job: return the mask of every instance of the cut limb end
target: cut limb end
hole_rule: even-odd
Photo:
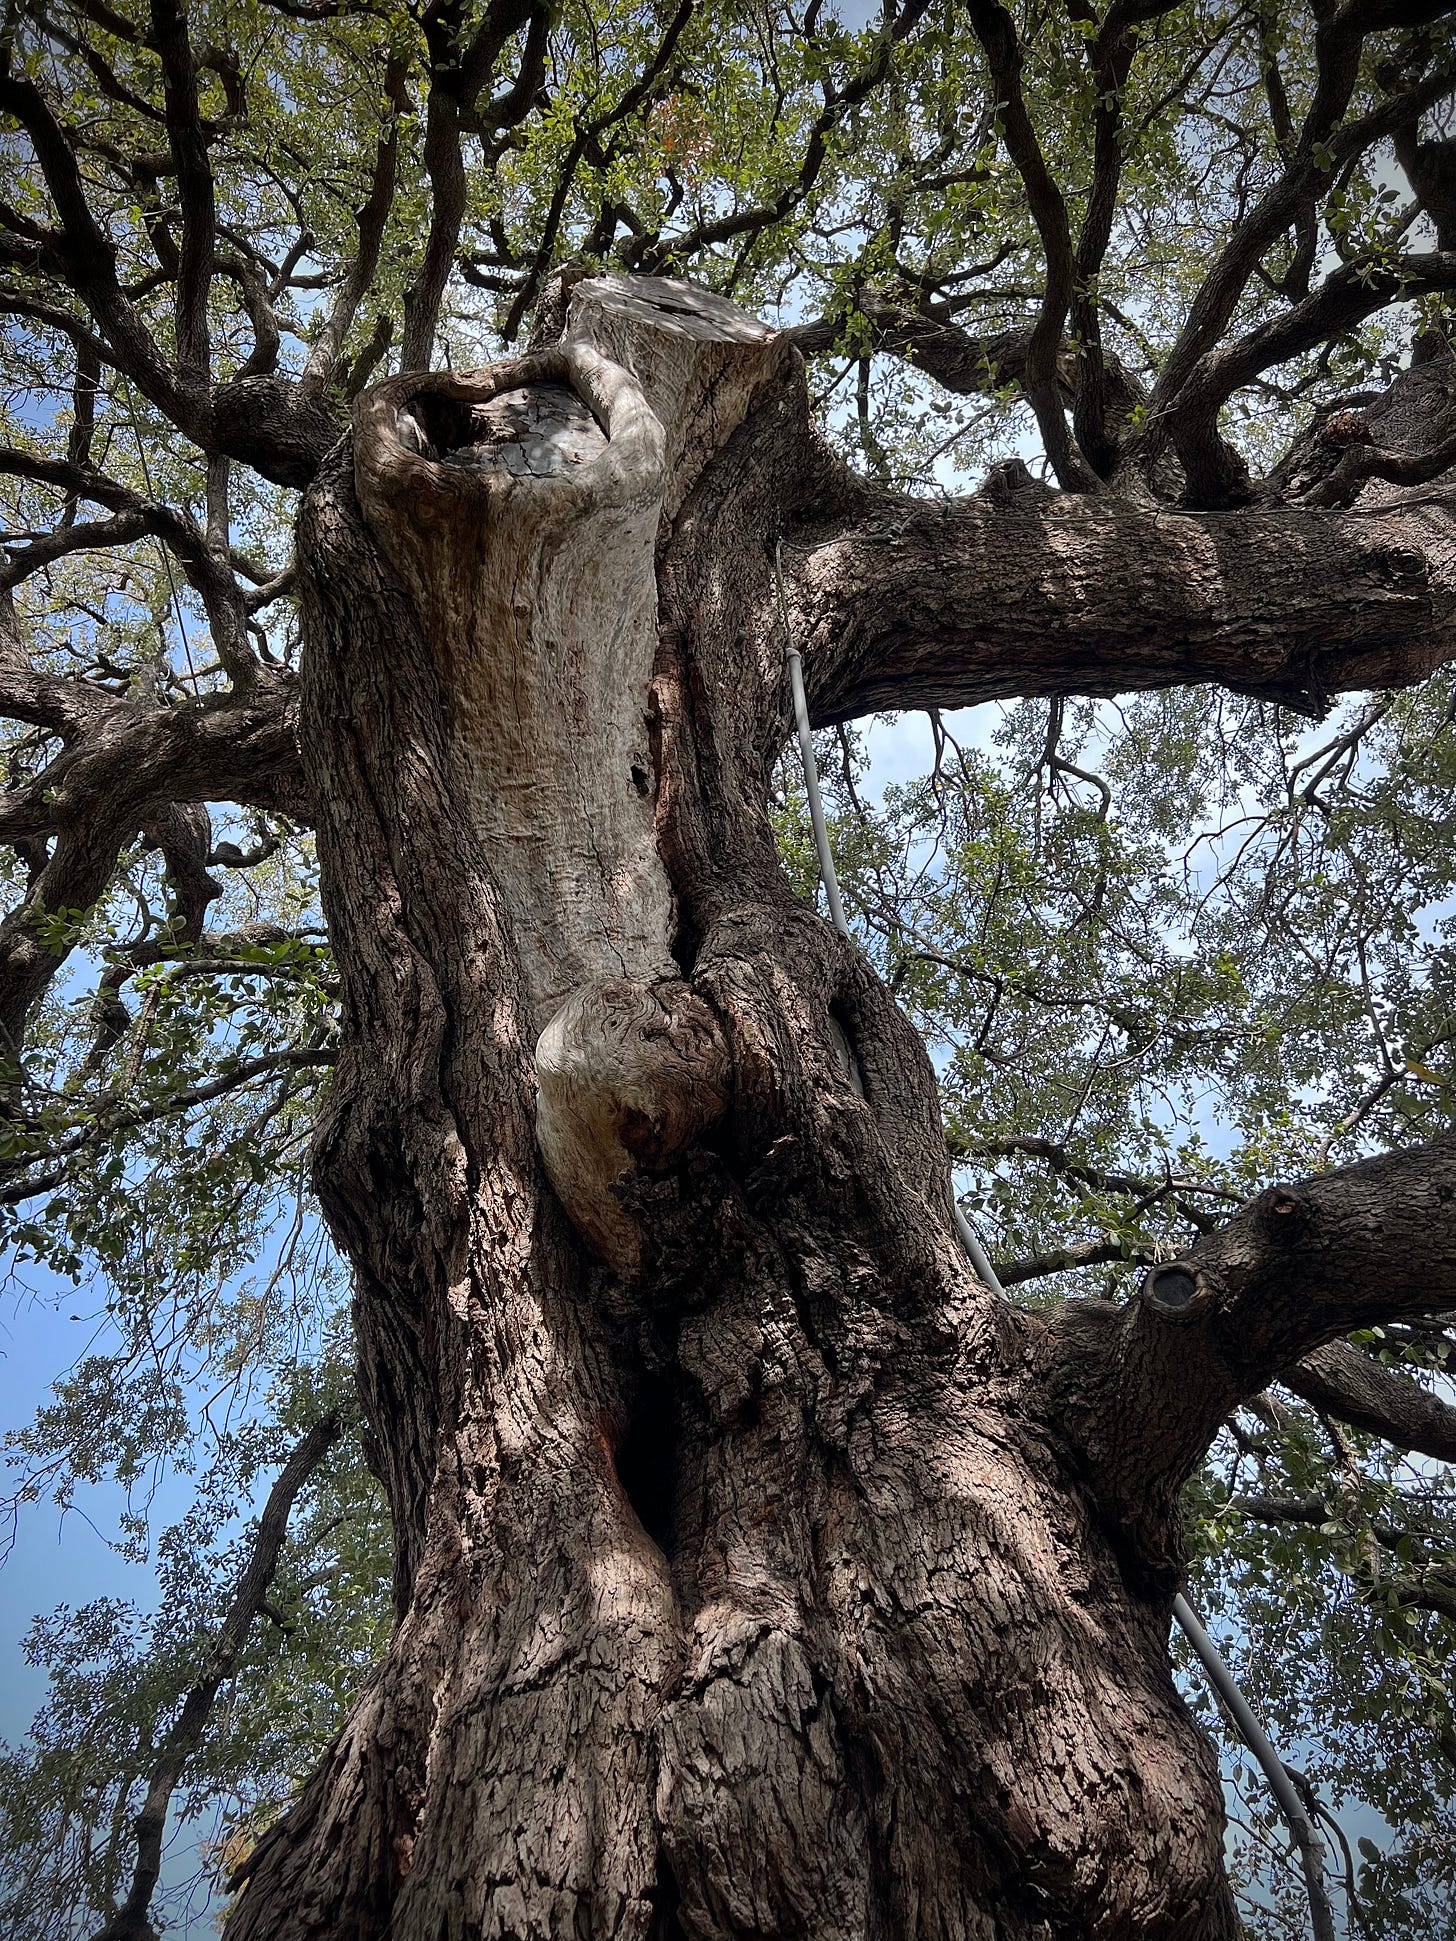
[[[545,1027],[537,1043],[537,1139],[550,1182],[571,1220],[599,1257],[626,1279],[636,1274],[641,1262],[641,1234],[618,1193],[633,1169],[662,1170],[724,1115],[730,1095],[731,1071],[726,1041],[711,1009],[683,982],[672,980],[649,984],[620,978],[580,986]]]

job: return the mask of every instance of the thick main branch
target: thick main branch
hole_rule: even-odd
[[[963,706],[1003,698],[1073,693],[1099,695],[1209,681],[1306,708],[1341,690],[1406,685],[1424,678],[1456,650],[1456,517],[1439,501],[1344,513],[1278,509],[1227,515],[1182,514],[1052,492],[1030,484],[1018,491],[940,505],[865,493],[857,519],[831,537],[806,536],[794,549],[797,618],[815,724],[824,725],[886,708]]]
[[[1184,1260],[1150,1269],[1136,1298],[1110,1317],[1089,1303],[1070,1304],[1058,1324],[1062,1350],[1048,1385],[1051,1413],[1080,1447],[1111,1521],[1122,1529],[1144,1561],[1171,1560],[1176,1496],[1233,1407],[1302,1363],[1311,1352],[1356,1328],[1456,1307],[1456,1137],[1449,1136],[1411,1151],[1391,1154],[1264,1192],[1216,1233],[1201,1239]],[[1392,1400],[1387,1382],[1379,1399],[1387,1414]],[[1359,1404],[1347,1392],[1340,1413]],[[1288,1376],[1299,1387],[1303,1369]]]

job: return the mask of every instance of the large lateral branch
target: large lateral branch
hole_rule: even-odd
[[[1264,1192],[1181,1261],[1151,1269],[1136,1299],[1106,1319],[1088,1303],[1069,1304],[1061,1323],[1063,1351],[1050,1386],[1058,1419],[1079,1444],[1112,1521],[1122,1526],[1146,1561],[1170,1541],[1176,1496],[1232,1408],[1327,1343],[1359,1327],[1456,1307],[1456,1135]],[[1361,1406],[1343,1364],[1337,1399],[1328,1366],[1322,1387],[1342,1416]],[[1375,1417],[1390,1415],[1396,1400],[1387,1381],[1364,1410],[1371,1426],[1384,1433]]]
[[[0,796],[0,843],[53,846],[24,897],[0,922],[0,1055],[19,1053],[30,1011],[56,974],[72,948],[49,920],[89,909],[104,895],[121,850],[141,826],[163,810],[175,822],[174,804],[225,801],[281,810],[300,821],[312,821],[312,801],[299,770],[291,688],[279,682],[229,706],[157,708],[90,692],[78,682],[74,692],[94,709],[88,720],[79,708],[54,716],[57,727],[75,729],[72,740],[31,782]],[[22,715],[40,678],[0,653],[0,712],[9,697]]]
[[[190,704],[164,710],[118,700],[30,783],[0,796],[0,843],[48,836],[98,816],[121,828],[156,803],[168,801],[224,801],[279,810],[307,823],[313,820],[307,786],[298,768],[292,687],[279,680],[249,699],[213,708]]]
[[[969,705],[995,699],[1070,693],[1099,695],[1209,681],[1316,710],[1332,691],[1408,685],[1427,676],[1456,650],[1456,523],[1442,500],[1341,513],[1277,509],[1218,515],[1179,513],[1051,492],[1029,482],[1020,489],[942,505],[865,494],[855,528],[795,547],[796,597],[813,720],[820,726],[886,708]]]
[[[1349,1343],[1337,1341],[1324,1344],[1279,1377],[1283,1386],[1305,1401],[1348,1424],[1391,1442],[1398,1448],[1456,1465],[1456,1407],[1428,1391],[1408,1375],[1376,1362]]]

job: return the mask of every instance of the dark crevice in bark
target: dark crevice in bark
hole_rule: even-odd
[[[673,1550],[679,1458],[679,1440],[677,1424],[677,1388],[667,1373],[644,1369],[637,1381],[626,1428],[616,1448],[615,1461],[619,1481],[644,1530],[661,1551],[670,1556]]]
[[[647,1891],[646,1897],[651,1909],[651,1924],[644,1941],[692,1941],[679,1919],[680,1897],[670,1867],[663,1857],[659,1855],[657,1878]]]

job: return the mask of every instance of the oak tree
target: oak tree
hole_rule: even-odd
[[[1450,1623],[1453,1589],[1431,1537],[1373,1512],[1351,1432],[1440,1463],[1456,1451],[1456,1411],[1409,1370],[1439,1359],[1456,1296],[1456,1152],[1428,1101],[1399,1116],[1451,1037],[1442,957],[1421,998],[1373,988],[1430,916],[1367,866],[1419,847],[1400,798],[1440,786],[1446,723],[1418,715],[1456,644],[1451,8],[1427,0],[902,2],[865,21],[821,7],[363,0],[37,0],[5,14],[0,306],[9,320],[0,712],[13,726],[0,834],[16,860],[0,945],[6,1198],[22,1250],[111,1278],[117,1329],[151,1346],[156,1410],[178,1409],[184,1366],[155,1352],[158,1274],[196,1299],[179,1331],[206,1362],[282,1360],[274,1274],[209,1305],[302,1165],[352,1285],[350,1331],[364,1448],[389,1510],[394,1624],[298,1797],[231,1859],[237,1941],[346,1937],[1233,1936],[1218,1761],[1173,1683],[1168,1624],[1195,1533],[1230,1517],[1349,1540],[1351,1573],[1392,1612]],[[1332,1071],[1350,1094],[1319,1152],[1278,1136],[1279,1068],[1250,1044],[1239,1055],[1252,1138],[1233,1169],[1152,1163],[1178,1143],[1116,1087],[1137,1057],[1220,1065],[1239,972],[1237,935],[1181,978],[1155,856],[1195,826],[1158,713],[1132,703],[1123,781],[1163,736],[1152,797],[1098,772],[1099,697],[1181,695],[1192,741],[1234,716],[1228,758],[1280,766],[1253,913],[1269,948],[1327,960],[1283,982],[1309,1044],[1354,987],[1374,1042],[1281,1074],[1293,1109]],[[168,1807],[272,1591],[290,1505],[334,1445],[352,1398],[296,1370],[278,1416],[299,1434],[202,1652],[115,1800],[136,1828],[107,1848],[108,1941],[146,1934]],[[999,700],[1035,787],[1019,798],[962,755],[927,784],[961,873],[919,872],[856,797],[852,722]],[[788,646],[800,653],[812,722],[843,744],[841,837],[862,942],[840,937],[806,899],[784,792]],[[1133,1209],[1005,1276],[1039,1298],[998,1297],[971,1272],[952,1221],[950,1161],[1004,1162],[1000,1230],[1031,1234],[1050,1178]],[[1355,1475],[1347,1530],[1317,1489],[1211,1490],[1208,1452],[1292,1420],[1271,1383],[1312,1405]],[[119,1362],[91,1371],[91,1464],[151,1430],[105,1411]],[[938,1008],[974,1016],[942,1106],[922,1032]],[[1287,723],[1361,696],[1313,761],[1289,750]],[[1045,1275],[1114,1261],[1112,1287],[1058,1297]],[[1092,1017],[1099,1034],[1074,1111],[1061,1083]],[[1026,801],[1035,894],[1008,891]],[[1380,803],[1359,800],[1366,765],[1394,727]],[[991,857],[981,918],[945,903]]]

